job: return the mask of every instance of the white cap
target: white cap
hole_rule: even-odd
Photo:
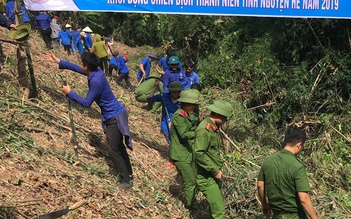
[[[94,32],[87,26],[88,27],[85,27],[82,31],[90,33]]]

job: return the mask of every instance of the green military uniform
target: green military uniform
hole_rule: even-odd
[[[258,175],[258,180],[264,182],[265,189],[269,204],[269,205],[272,210],[274,218],[279,219],[306,219],[308,218],[302,207],[298,197],[297,196],[297,192],[308,192],[311,190],[309,185],[305,167],[298,161],[293,153],[284,149],[270,156],[265,159]]]
[[[138,86],[135,90],[135,97],[138,102],[148,102],[147,99],[148,95],[150,92],[154,87],[155,82],[155,78],[159,78],[159,76],[158,74],[153,72],[153,73],[150,74],[149,78]],[[162,104],[161,102],[155,102],[149,104],[152,105],[152,111],[154,111],[158,109]],[[159,88],[163,94],[163,87],[162,82],[161,83],[160,81]],[[158,91],[154,93],[156,95],[161,93]]]
[[[221,169],[224,161],[220,158],[220,147],[222,143],[219,131],[217,125],[209,118],[205,118],[199,125],[196,130],[195,135],[196,140],[194,148],[194,152],[195,156],[197,171],[198,173],[196,179],[199,190],[205,195],[207,200],[209,203],[212,217],[216,219],[224,219],[225,209],[223,197],[220,187],[220,183],[215,177]]]
[[[192,148],[194,143],[195,135],[195,130],[198,124],[199,120],[195,114],[191,114],[186,112],[182,109],[178,109],[174,114],[172,119],[171,130],[171,141],[172,145],[170,151],[170,157],[183,179],[184,185],[184,192],[186,200],[186,207],[196,207],[197,201],[195,197],[196,179],[195,163],[194,161]]]

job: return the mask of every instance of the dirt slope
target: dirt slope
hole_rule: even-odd
[[[102,132],[99,107],[94,103],[88,110],[74,103],[72,103],[72,110],[76,128],[79,147],[78,151],[79,157],[74,156],[74,149],[71,138],[66,99],[61,90],[61,83],[55,76],[57,72],[65,78],[72,89],[84,96],[87,90],[86,77],[66,71],[58,70],[57,65],[43,62],[42,56],[45,51],[43,42],[38,33],[33,32],[29,40],[33,63],[40,98],[27,102],[23,101],[17,86],[16,69],[14,65],[15,49],[14,45],[3,43],[5,53],[7,57],[7,64],[0,73],[1,111],[1,135],[8,136],[0,141],[0,218],[34,218],[39,215],[58,210],[82,200],[86,200],[87,204],[74,211],[70,212],[61,218],[185,218],[193,217],[202,218],[209,217],[205,212],[192,216],[183,206],[182,202],[181,187],[178,182],[175,169],[167,167],[167,149],[166,142],[159,130],[159,122],[160,115],[149,112],[144,109],[145,104],[136,102],[132,93],[125,89],[120,87],[111,78],[110,83],[117,98],[126,105],[129,115],[129,123],[132,134],[134,151],[129,151],[134,173],[134,187],[128,191],[118,189],[114,168],[107,155],[104,145],[104,136]],[[115,42],[114,48],[122,52],[127,52],[130,58],[130,66],[133,86],[137,84],[135,71],[141,58],[149,51],[144,48],[130,48]],[[77,62],[77,57],[72,55],[68,57],[64,52],[54,51],[59,57]],[[1,29],[0,38],[6,38],[7,30]]]

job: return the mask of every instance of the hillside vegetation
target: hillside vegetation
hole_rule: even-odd
[[[224,173],[227,187],[223,188],[228,218],[262,218],[256,194],[255,182],[260,165],[266,156],[280,150],[281,142],[286,126],[294,124],[305,128],[309,138],[299,159],[305,164],[313,191],[311,197],[320,218],[351,218],[351,205],[349,187],[351,171],[349,162],[351,155],[349,148],[351,141],[350,127],[349,80],[347,73],[350,66],[347,59],[350,48],[341,48],[347,37],[342,33],[338,44],[323,32],[338,30],[343,26],[342,21],[317,23],[318,31],[311,27],[313,39],[308,38],[299,21],[264,19],[256,20],[250,19],[222,18],[223,23],[214,17],[169,16],[168,27],[172,27],[172,22],[179,24],[187,20],[194,34],[188,44],[164,32],[165,45],[181,41],[186,50],[178,50],[182,60],[191,59],[197,61],[197,68],[205,87],[203,92],[204,100],[200,108],[202,118],[208,114],[206,107],[216,99],[221,98],[233,103],[235,114],[222,129],[239,148],[241,153],[224,137],[222,155],[226,159]],[[78,158],[74,152],[67,109],[67,101],[61,90],[61,83],[55,75],[61,74],[78,94],[84,95],[87,89],[86,78],[68,71],[58,70],[57,66],[43,61],[44,46],[41,37],[33,30],[29,41],[39,94],[37,99],[24,100],[18,88],[15,61],[15,46],[4,43],[7,63],[0,74],[1,127],[0,132],[0,218],[31,218],[51,211],[58,210],[84,199],[88,203],[62,218],[209,218],[208,207],[203,196],[198,194],[203,211],[190,212],[183,207],[182,188],[175,169],[167,167],[167,148],[165,140],[158,130],[160,115],[145,111],[145,105],[135,101],[133,94],[110,81],[113,90],[118,99],[125,104],[128,110],[134,149],[130,154],[134,173],[134,187],[128,191],[118,189],[113,167],[109,160],[104,145],[104,137],[100,123],[100,111],[95,103],[88,110],[74,103],[72,109],[78,140]],[[133,86],[138,83],[135,79],[136,71],[141,59],[154,49],[161,53],[164,49],[147,46],[131,47],[117,43],[115,49],[128,54]],[[59,57],[77,62],[77,57],[54,51]],[[137,19],[140,15],[127,15],[141,21],[165,15],[145,15],[142,20]],[[190,33],[176,32],[183,38]],[[8,31],[4,30],[0,35],[4,39]],[[263,26],[269,29],[273,32],[263,31]],[[136,29],[135,34],[146,30]]]

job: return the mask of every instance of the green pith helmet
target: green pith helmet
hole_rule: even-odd
[[[226,101],[222,100],[216,100],[212,105],[208,106],[208,110],[209,108],[211,111],[226,117],[230,117],[232,114],[232,112],[233,108],[231,104]]]
[[[168,90],[171,91],[179,91],[183,90],[183,87],[182,86],[179,82],[175,81],[171,83],[170,84]]]
[[[29,37],[29,33],[31,29],[31,25],[29,23],[25,23],[17,26],[16,29],[10,31],[9,34],[9,38],[14,40],[21,41],[25,40]]]
[[[151,72],[148,78],[155,78],[160,79],[160,77],[161,77],[159,73],[155,72]]]
[[[177,66],[180,62],[179,58],[177,57],[179,56],[171,56],[169,59],[168,63],[166,63],[170,65],[177,64]]]
[[[200,100],[200,95],[198,93],[191,89],[187,89],[180,93],[180,98],[178,100],[179,102],[184,103],[199,104]]]
[[[199,97],[200,102],[203,102],[204,101],[204,97],[202,96],[200,91],[196,89],[190,88],[190,90],[196,93]]]

